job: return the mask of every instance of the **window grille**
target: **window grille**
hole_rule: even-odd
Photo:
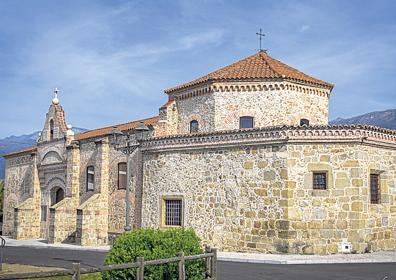
[[[240,117],[240,129],[247,128],[253,128],[254,126],[254,118],[250,116],[242,116],[244,117]]]
[[[93,191],[94,189],[94,176],[95,178],[94,174],[95,176],[94,167],[92,166],[88,166],[87,169],[87,191]]]
[[[190,123],[190,133],[195,133],[199,131],[199,124],[197,120],[192,120]]]
[[[182,200],[180,199],[166,199],[165,201],[164,199],[165,207],[165,218],[165,226],[182,226]]]
[[[380,178],[379,174],[370,174],[370,200],[372,204],[379,204],[380,202],[380,186],[379,182]]]
[[[314,172],[313,175],[313,189],[318,189],[322,190],[327,189],[327,173],[325,172]]]
[[[127,187],[127,164],[124,162],[118,164],[118,189],[126,189]]]

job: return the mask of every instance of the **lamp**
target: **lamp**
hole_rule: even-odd
[[[139,126],[135,128],[136,134],[136,139],[137,141],[141,141],[145,139],[147,132],[151,130],[143,123],[145,122],[140,122]]]
[[[119,138],[124,135],[124,134],[119,127],[115,126],[114,126],[111,131],[110,136],[111,134],[111,139],[110,141],[112,145],[117,145],[119,141]]]

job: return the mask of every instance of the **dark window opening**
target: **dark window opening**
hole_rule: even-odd
[[[93,191],[94,189],[94,181],[95,177],[94,166],[88,166],[87,169],[87,191]]]
[[[309,122],[310,123],[308,119],[300,119],[300,126],[309,126]]]
[[[325,172],[314,172],[313,175],[313,189],[316,189],[323,190],[327,189],[327,173]]]
[[[54,138],[54,122],[51,118],[49,126],[50,134],[49,140],[52,141]]]
[[[199,124],[197,120],[192,120],[190,123],[190,133],[195,133],[199,131]]]
[[[380,175],[378,174],[370,174],[370,202],[373,204],[379,204],[380,202],[380,183],[379,185],[380,179]]]
[[[127,187],[127,164],[124,162],[118,164],[118,189],[126,189]]]
[[[239,123],[240,129],[249,128],[253,128],[254,126],[254,118],[249,116],[242,116],[244,117],[240,117],[240,125]]]
[[[64,199],[64,190],[60,187],[55,187],[51,189],[51,197],[50,195],[51,202],[51,206],[56,204],[62,200]]]
[[[60,188],[56,191],[55,196],[55,204],[61,201],[62,199],[63,201],[64,196],[64,192],[62,188]]]
[[[165,216],[165,220],[164,222],[165,226],[182,226],[182,200],[180,199],[166,199],[165,201],[164,199],[165,206],[164,204]]]

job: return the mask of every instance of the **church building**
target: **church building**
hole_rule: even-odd
[[[253,55],[190,82],[165,90],[168,100],[160,109],[158,116],[74,134],[67,124],[65,113],[56,95],[49,107],[41,134],[35,146],[5,155],[6,167],[3,234],[19,239],[45,238],[50,243],[72,243],[87,246],[107,245],[123,231],[150,227],[157,228],[190,227],[196,231],[203,243],[225,251],[314,254],[332,254],[340,252],[362,253],[380,250],[396,249],[396,131],[367,125],[328,125],[329,98],[334,85],[305,74],[271,57],[263,50]]]

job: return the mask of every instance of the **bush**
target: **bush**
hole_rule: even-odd
[[[105,259],[105,265],[135,262],[137,257],[144,257],[144,260],[153,260],[174,257],[180,252],[184,252],[185,255],[194,255],[204,253],[200,245],[200,240],[192,229],[186,229],[178,228],[165,230],[149,229],[143,229],[123,234],[116,239],[114,244]],[[174,280],[178,280],[178,263],[172,263],[165,265],[158,265],[146,266],[144,272],[144,279],[161,280],[159,279]],[[185,271],[186,273],[186,279],[193,279],[191,280],[203,279],[203,274],[205,270],[204,260],[197,260],[195,261],[186,261]],[[129,269],[127,270],[116,270],[102,273],[102,279],[136,279],[136,269]]]

